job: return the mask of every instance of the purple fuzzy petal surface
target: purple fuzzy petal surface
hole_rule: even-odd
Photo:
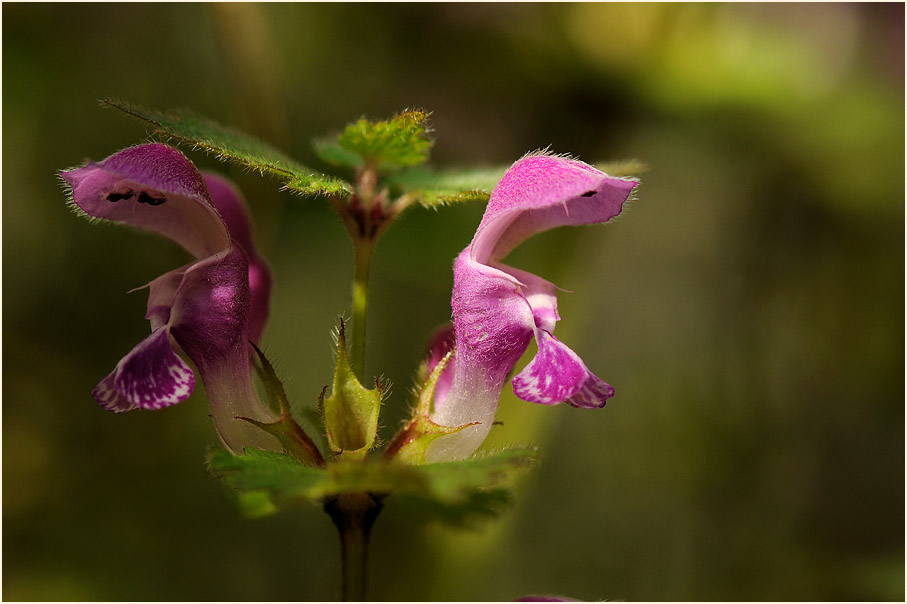
[[[109,411],[117,413],[129,411],[139,408],[117,391],[114,385],[114,380],[117,369],[98,384],[92,392],[92,396],[96,399],[100,406]]]
[[[173,303],[169,329],[182,349],[198,367],[208,364],[216,364],[227,358],[233,359],[239,350],[245,350],[248,341],[247,318],[250,300],[250,291],[248,279],[248,262],[244,251],[238,245],[230,250],[198,262],[187,270]]]
[[[206,172],[202,175],[210,193],[212,202],[223,219],[234,242],[242,246],[248,256],[249,264],[248,276],[251,293],[249,312],[248,339],[259,344],[268,317],[272,279],[269,267],[259,256],[253,242],[251,219],[247,204],[239,190],[227,179],[217,174]]]
[[[513,380],[514,393],[523,400],[546,405],[553,405],[566,401],[575,406],[591,408],[604,406],[606,400],[613,395],[613,389],[590,372],[577,354],[545,330],[538,330],[536,334],[538,353],[529,364]]]
[[[193,391],[195,378],[192,370],[172,348],[167,329],[158,329],[133,348],[131,352],[121,360],[113,374],[99,384],[94,393],[95,397],[103,407],[116,411],[128,411],[116,397],[121,397],[135,407],[146,409],[158,409],[178,403],[186,399]]]
[[[533,155],[517,161],[507,172],[492,193],[482,221],[471,244],[473,259],[485,263],[501,259],[518,245],[533,235],[560,226],[602,223],[619,214],[636,182],[609,176],[582,162],[557,156]]]
[[[426,363],[427,373],[431,373],[435,367],[450,351],[454,350],[456,343],[456,336],[453,324],[447,324],[435,331],[429,339],[428,356]],[[436,411],[443,405],[452,386],[456,363],[456,355],[452,355],[436,383],[433,401],[433,407]]]
[[[91,217],[119,222],[166,236],[181,245],[198,259],[208,256],[229,247],[230,239],[223,221],[211,204],[205,183],[195,166],[178,150],[158,142],[129,148],[115,154],[98,163],[91,162],[82,167],[62,172],[61,176],[72,189],[72,202]]]

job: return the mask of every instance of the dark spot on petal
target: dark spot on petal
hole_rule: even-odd
[[[582,194],[581,197],[590,197],[594,196],[597,192],[598,191],[593,190],[591,191],[589,191]]]
[[[127,200],[133,197],[136,194],[130,188],[124,192],[120,193],[116,192],[112,192],[107,195],[106,199],[110,202],[117,202],[121,200]]]
[[[156,198],[143,191],[139,195],[138,199],[138,203],[144,203],[148,204],[152,206],[156,206],[161,205],[167,201],[165,197]]]

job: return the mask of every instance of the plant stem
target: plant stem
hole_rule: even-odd
[[[375,240],[365,237],[354,237],[355,259],[354,279],[352,294],[352,314],[350,363],[354,373],[361,382],[364,378],[365,344],[366,340],[366,322],[368,306],[368,280],[372,254]]]
[[[382,503],[369,493],[345,493],[327,502],[324,507],[338,529],[341,543],[341,601],[365,601],[366,596],[368,549],[370,532],[376,518],[382,507]]]

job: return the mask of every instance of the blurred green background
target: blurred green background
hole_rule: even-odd
[[[92,400],[90,390],[147,331],[144,294],[125,292],[187,261],[184,251],[163,239],[81,220],[68,211],[54,172],[145,140],[145,126],[97,107],[97,99],[114,96],[159,109],[185,107],[256,134],[319,170],[309,142],[363,115],[381,119],[410,106],[431,110],[438,166],[507,165],[530,150],[547,147],[591,161],[637,157],[649,165],[637,200],[612,225],[547,232],[516,250],[508,263],[542,275],[574,293],[561,293],[559,335],[618,393],[603,411],[537,407],[514,398],[507,387],[490,446],[533,443],[543,450],[543,463],[521,481],[514,504],[501,521],[469,533],[416,521],[390,497],[373,533],[371,597],[386,600],[507,600],[529,593],[560,593],[587,600],[904,600],[904,5],[317,4],[313,5],[3,4],[3,598],[7,600],[327,600],[338,598],[338,544],[329,518],[316,507],[300,507],[265,520],[244,520],[204,466],[205,451],[216,442],[201,388],[187,403],[159,412],[105,413]],[[276,274],[272,318],[264,342],[300,411],[310,408],[332,374],[331,327],[348,308],[352,253],[345,232],[326,204],[291,198],[270,181],[185,149],[198,166],[225,171],[239,183],[253,207],[260,247]],[[471,239],[484,208],[466,205],[437,211],[413,210],[378,245],[373,274],[367,373],[387,376],[396,385],[382,419],[386,438],[401,421],[427,334],[450,316],[451,260]]]

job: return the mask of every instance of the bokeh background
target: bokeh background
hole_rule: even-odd
[[[557,593],[587,600],[904,600],[904,5],[302,4],[17,4],[3,3],[3,294],[3,598],[9,600],[329,600],[338,598],[338,546],[332,523],[319,508],[302,506],[265,520],[245,520],[204,466],[205,451],[216,442],[201,389],[187,402],[165,411],[110,415],[94,404],[89,391],[147,331],[144,294],[125,292],[186,261],[184,251],[162,239],[80,220],[68,210],[54,172],[146,140],[145,126],[98,107],[97,99],[114,96],[159,109],[184,107],[254,133],[320,170],[309,142],[363,115],[382,119],[411,106],[433,111],[435,166],[507,165],[530,150],[549,147],[591,161],[637,157],[649,165],[636,201],[611,225],[546,232],[515,251],[509,262],[564,286],[558,335],[618,391],[602,411],[537,407],[505,394],[491,446],[535,443],[545,454],[539,467],[521,480],[513,505],[500,521],[469,532],[416,521],[390,498],[374,530],[370,596],[382,600],[506,600],[530,593]],[[331,328],[348,309],[352,251],[340,223],[325,204],[291,198],[270,181],[185,149],[198,165],[223,171],[238,181],[254,209],[258,240],[277,277],[266,345],[302,414],[331,377]],[[384,375],[396,384],[382,420],[387,437],[402,418],[427,334],[448,318],[452,259],[470,240],[484,208],[466,205],[437,211],[413,210],[391,229],[378,247],[373,273],[367,373]]]

